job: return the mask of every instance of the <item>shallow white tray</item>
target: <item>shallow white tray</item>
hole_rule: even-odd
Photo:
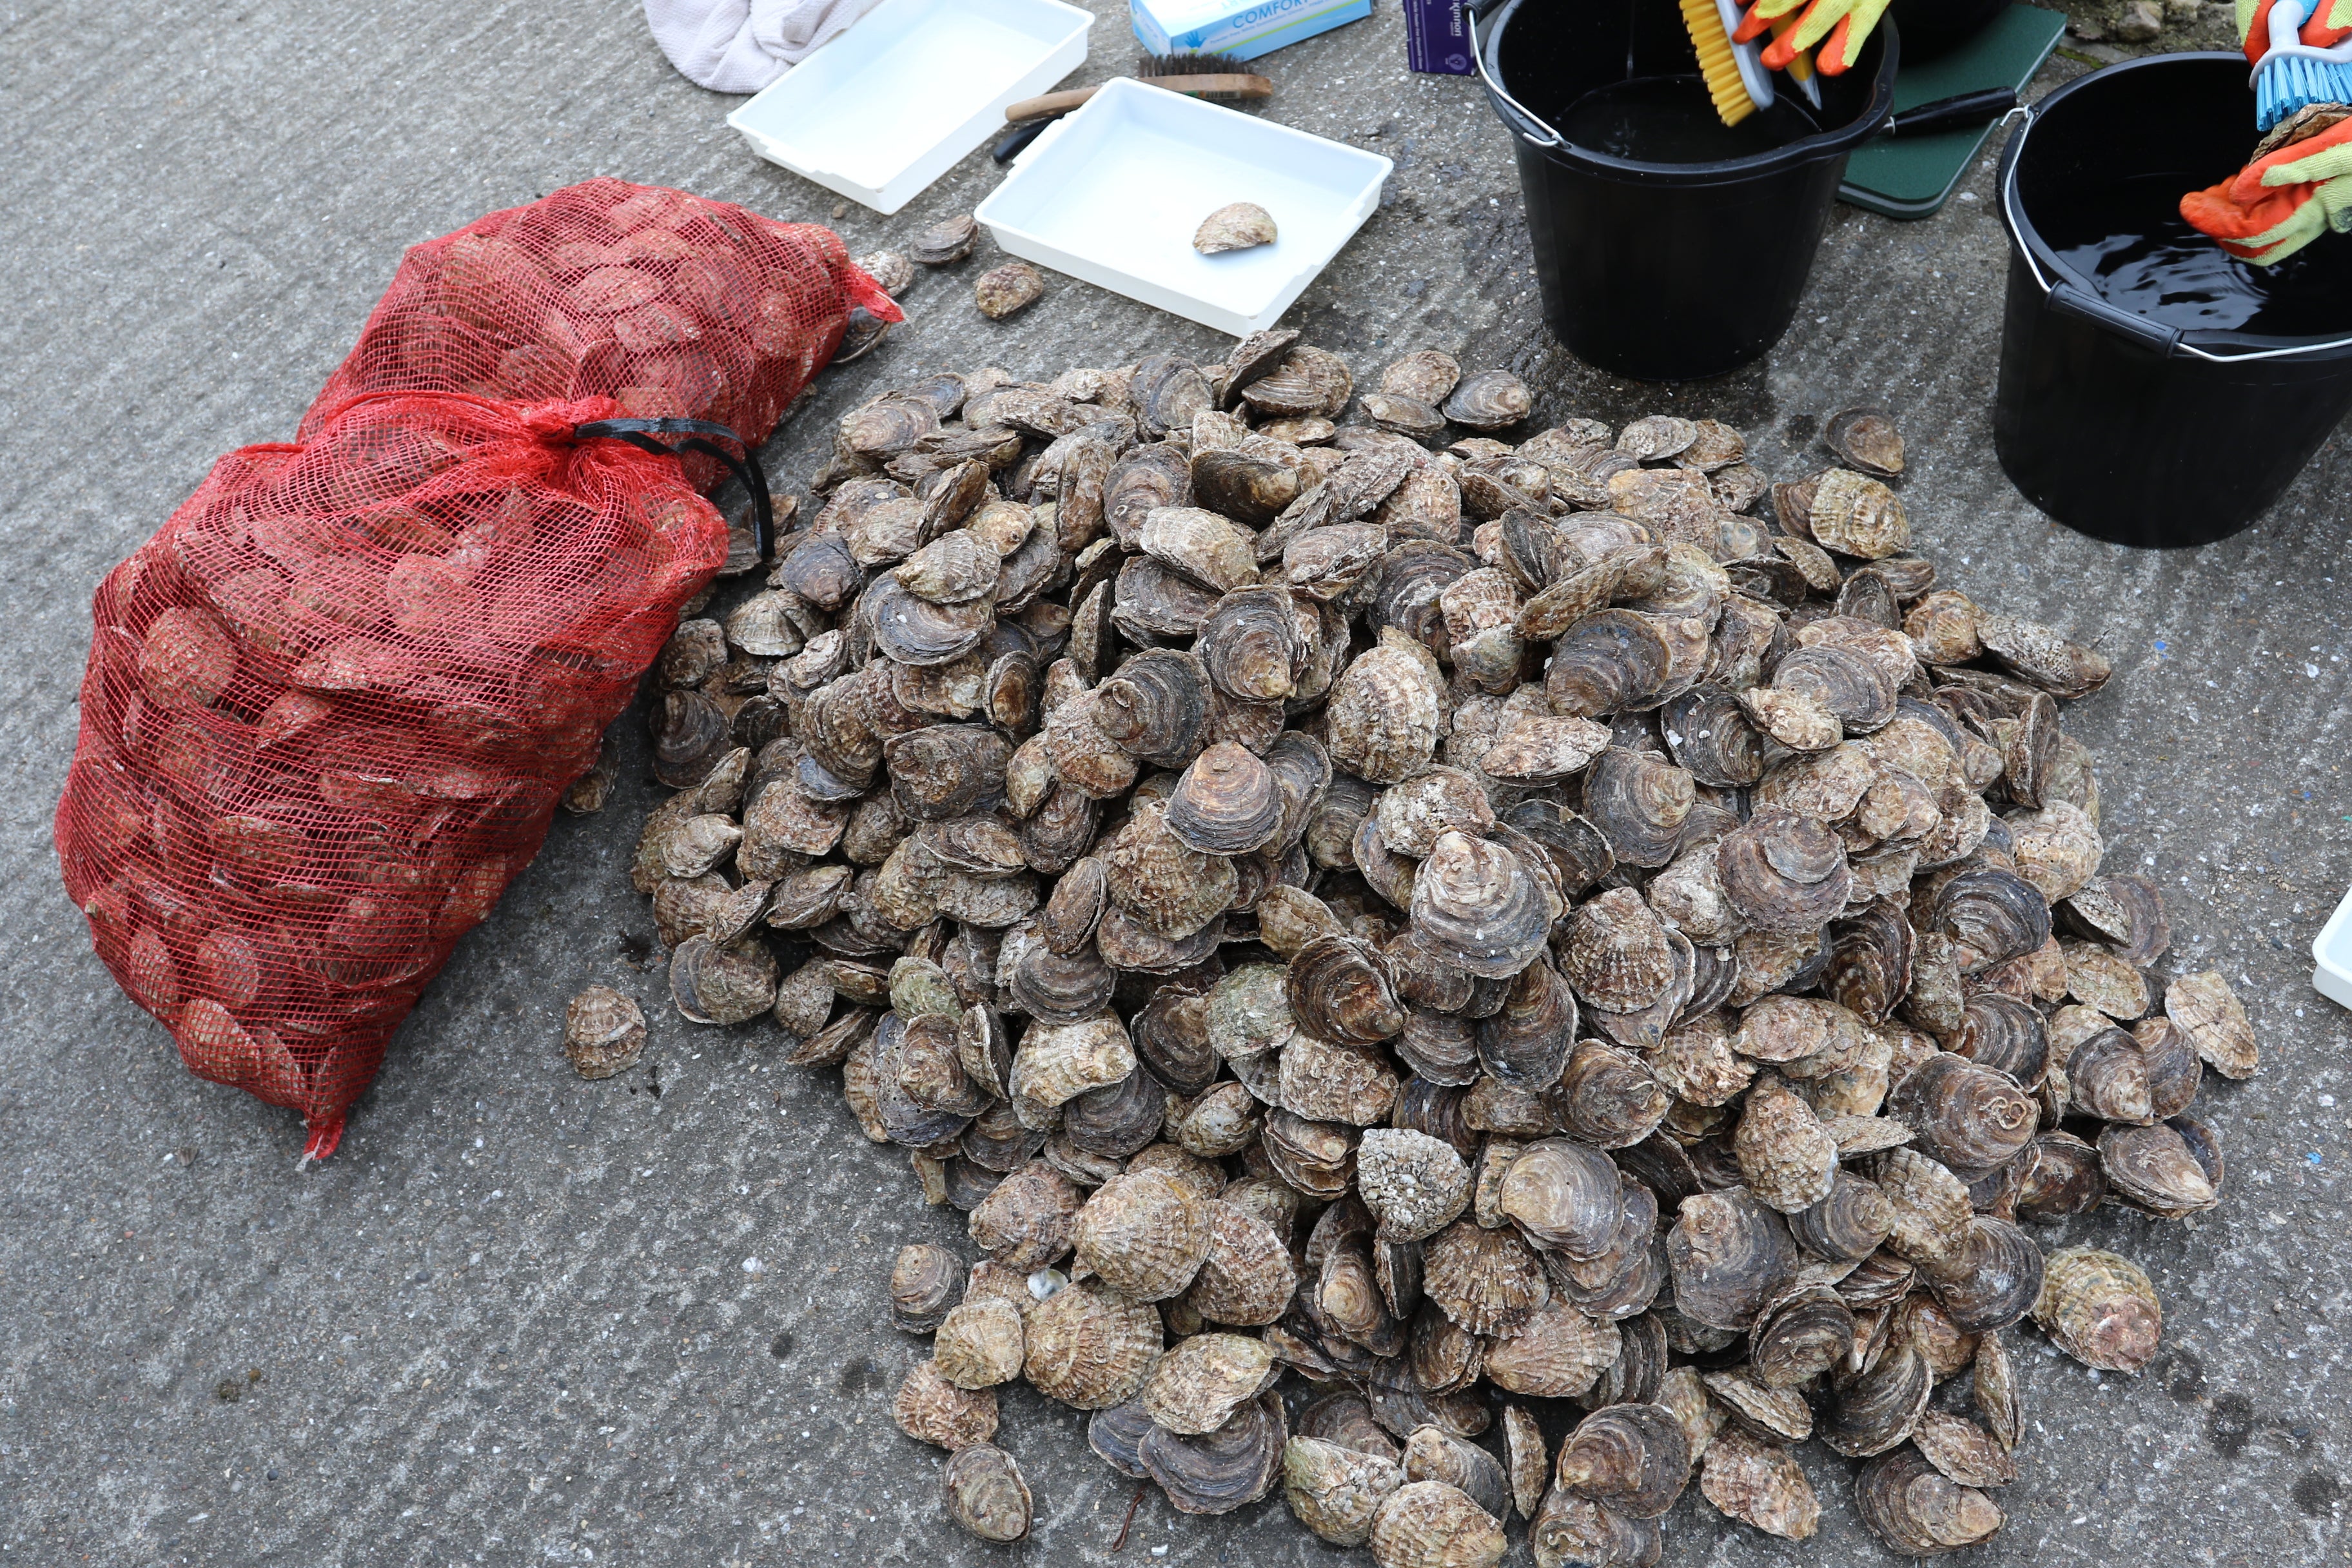
[[[1231,110],[1118,78],[1035,141],[975,214],[1003,250],[1239,337],[1272,325],[1373,212],[1392,163],[1385,158]],[[1271,245],[1208,257],[1192,249],[1192,236],[1210,212],[1235,201],[1255,202],[1275,217],[1279,237]]]
[[[894,213],[1004,124],[1003,110],[1013,102],[1045,92],[1085,61],[1091,13],[1059,0],[887,0],[727,118],[760,155],[886,215]]]
[[[2342,1005],[2352,1008],[2352,892],[2347,892],[2315,941],[2312,949],[2315,965],[2314,985],[2323,994]]]

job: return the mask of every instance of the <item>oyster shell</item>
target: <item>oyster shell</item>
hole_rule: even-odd
[[[1892,1232],[1896,1217],[1883,1191],[1874,1184],[1841,1170],[1835,1173],[1830,1192],[1811,1207],[1788,1216],[1791,1234],[1801,1246],[1822,1258],[1857,1262],[1871,1256]]]
[[[2042,1287],[2032,1310],[2034,1320],[2061,1349],[2087,1365],[2103,1370],[2137,1373],[2154,1357],[2161,1334],[2162,1314],[2153,1286],[2140,1268],[2115,1253],[2077,1246],[2054,1252],[2047,1258]]]
[[[1811,538],[1826,548],[1873,561],[1901,552],[1911,542],[1907,516],[1900,500],[1882,482],[1849,469],[1832,468],[1820,477],[1815,485],[1806,528]]]
[[[1221,1515],[1255,1501],[1273,1489],[1289,1434],[1284,1407],[1278,1394],[1268,1393],[1249,1403],[1216,1431],[1198,1436],[1181,1435],[1155,1423],[1136,1446],[1140,1465],[1180,1512]]]
[[[1938,1053],[1913,1069],[1889,1096],[1889,1112],[1913,1129],[1919,1148],[1966,1180],[2009,1163],[2031,1142],[2039,1125],[2040,1107],[2009,1074],[1948,1052]]]
[[[1810,1436],[1813,1427],[1813,1415],[1801,1393],[1763,1384],[1751,1366],[1746,1365],[1702,1374],[1708,1392],[1723,1405],[1734,1426],[1765,1440],[1797,1443]]]
[[[1048,1110],[1064,1104],[1082,1092],[1123,1080],[1136,1067],[1135,1054],[1126,1030],[1110,1016],[1068,1025],[1035,1023],[1026,1031],[1013,1057],[1007,1088],[1016,1104],[1025,1102]]]
[[[1780,806],[1759,806],[1745,826],[1721,838],[1717,849],[1718,872],[1727,900],[1741,918],[1760,931],[1781,934],[1816,931],[1845,908],[1853,883],[1843,842],[1823,825]]]
[[[1503,1412],[1506,1456],[1505,1466],[1514,1504],[1522,1518],[1530,1521],[1536,1518],[1551,1471],[1543,1436],[1535,1417],[1520,1405],[1505,1405]]]
[[[2013,1452],[2022,1436],[2023,1415],[2018,1394],[2014,1368],[1998,1334],[1983,1335],[1972,1363],[1971,1397],[1993,1440],[2006,1452]]]
[[[1020,1375],[1024,1358],[1020,1309],[1011,1300],[990,1299],[961,1304],[950,1310],[940,1323],[934,1341],[934,1363],[941,1377],[966,1390],[987,1388],[1008,1382]]]
[[[1707,1446],[1699,1478],[1700,1493],[1721,1513],[1782,1539],[1809,1540],[1819,1531],[1820,1502],[1799,1463],[1787,1447],[1758,1440],[1734,1429],[1719,1435]]]
[[[1808,1104],[1777,1073],[1760,1073],[1748,1091],[1733,1139],[1733,1150],[1747,1187],[1758,1201],[1784,1214],[1798,1214],[1828,1198],[1832,1191],[1840,1152],[1834,1139],[1824,1130]]]
[[[1500,1084],[1533,1093],[1556,1085],[1567,1066],[1570,1042],[1576,1035],[1576,996],[1549,963],[1538,960],[1512,978],[1494,1016],[1477,1020],[1475,1029],[1479,1064]]]
[[[1530,1530],[1530,1543],[1539,1568],[1654,1568],[1663,1544],[1659,1521],[1633,1519],[1593,1499],[1557,1487],[1546,1493]]]
[[[948,1249],[928,1244],[912,1244],[901,1248],[894,1262],[889,1286],[893,1326],[912,1333],[929,1332],[940,1325],[962,1291],[964,1279],[962,1265]]]
[[[1958,1484],[1980,1488],[2007,1485],[2015,1480],[2018,1473],[2010,1454],[1981,1426],[1967,1418],[1932,1410],[1924,1412],[1912,1433],[1912,1441],[1935,1468]]]
[[[1281,1467],[1285,1499],[1294,1516],[1322,1540],[1339,1546],[1364,1545],[1370,1537],[1374,1515],[1386,1498],[1404,1484],[1403,1469],[1395,1459],[1316,1436],[1294,1435],[1285,1446]]]
[[[1805,1384],[1843,1360],[1855,1347],[1856,1326],[1853,1311],[1828,1283],[1799,1283],[1773,1297],[1760,1310],[1749,1334],[1751,1369],[1756,1379],[1769,1388],[1792,1388]]]
[[[981,1539],[997,1543],[1016,1541],[1026,1535],[1032,1521],[1032,1497],[1013,1457],[993,1446],[983,1442],[966,1445],[954,1453],[941,1472],[942,1496],[950,1517]]]
[[[1113,1289],[1136,1301],[1155,1301],[1180,1295],[1191,1285],[1206,1257],[1210,1239],[1210,1215],[1204,1199],[1188,1185],[1155,1170],[1121,1175],[1103,1184],[1078,1211],[1072,1240],[1077,1259]]]
[[[1937,1471],[1918,1449],[1906,1447],[1875,1458],[1856,1478],[1856,1503],[1865,1523],[1895,1552],[1916,1557],[1943,1554],[1979,1543],[1997,1532],[2006,1520],[1998,1505],[1976,1489],[1958,1485]]]
[[[1964,1333],[1975,1334],[2010,1327],[2031,1311],[2043,1284],[2044,1262],[2039,1247],[2015,1225],[1992,1215],[1979,1215],[1971,1221],[1960,1243],[1948,1254],[1920,1265],[1920,1269],[1954,1327]]]
[[[1797,1268],[1796,1250],[1784,1220],[1741,1187],[1685,1198],[1666,1242],[1677,1311],[1698,1323],[1720,1329],[1747,1329],[1761,1308]]]
[[[609,987],[595,984],[582,991],[566,1005],[564,1042],[565,1054],[582,1078],[592,1079],[609,1078],[634,1067],[642,1058],[646,1041],[646,1023],[635,1002]]]
[[[1852,407],[1832,416],[1823,427],[1823,440],[1846,466],[1862,473],[1882,479],[1896,477],[1905,470],[1904,441],[1891,416],[1877,409]]]
[[[1565,1302],[1553,1301],[1530,1312],[1513,1332],[1487,1348],[1482,1367],[1486,1379],[1506,1391],[1533,1397],[1571,1397],[1587,1392],[1616,1359],[1620,1350],[1620,1332],[1612,1323],[1594,1319]]]
[[[1410,1436],[1404,1451],[1403,1467],[1406,1482],[1435,1480],[1455,1487],[1497,1521],[1507,1519],[1513,1503],[1509,1481],[1502,1466],[1489,1452],[1432,1424],[1416,1428]]]
[[[2235,994],[2219,972],[2208,970],[2178,977],[2164,989],[2164,1014],[2189,1036],[2200,1058],[2228,1078],[2242,1080],[2259,1070],[2259,1048],[2256,1036]]]
[[[1577,1260],[1601,1257],[1613,1242],[1626,1203],[1615,1165],[1604,1153],[1572,1140],[1554,1138],[1536,1142],[1520,1150],[1503,1174],[1496,1200],[1496,1209],[1537,1245]]]
[[[1067,1284],[1024,1309],[1024,1376],[1043,1394],[1082,1410],[1101,1410],[1134,1399],[1162,1348],[1163,1331],[1160,1315],[1151,1306],[1125,1298],[1099,1279]]]
[[[1033,1160],[1007,1176],[968,1216],[968,1227],[974,1243],[1003,1267],[1025,1274],[1055,1263],[1071,1250],[1082,1195],[1067,1177],[1042,1160]]]
[[[1043,296],[1044,277],[1034,268],[1018,261],[1007,263],[982,273],[974,282],[974,300],[981,312],[993,320],[1002,320],[1026,309]]]
[[[1559,950],[1564,976],[1580,997],[1595,1006],[1615,1012],[1633,1012],[1655,1002],[1674,979],[1673,951],[1665,931],[1654,913],[1632,889],[1613,889],[1580,907],[1570,916]]]
[[[2178,1116],[2162,1124],[2145,1126],[2110,1125],[2098,1135],[2098,1158],[2110,1189],[2126,1204],[2163,1217],[2179,1217],[2217,1205],[2224,1169],[2220,1143],[2209,1128],[2189,1117]]]
[[[1438,736],[1442,687],[1433,658],[1392,628],[1382,631],[1381,644],[1354,660],[1334,683],[1327,710],[1328,744],[1334,765],[1373,783],[1399,783],[1432,759]]]
[[[1202,221],[1193,237],[1192,247],[1202,254],[1209,255],[1273,244],[1278,237],[1275,219],[1262,207],[1248,202],[1236,202],[1216,209]]]
[[[1503,371],[1484,371],[1464,377],[1444,401],[1443,410],[1447,419],[1480,431],[1504,429],[1526,420],[1532,409],[1532,395],[1519,378]]]
[[[1460,1153],[1449,1145],[1424,1133],[1406,1130],[1375,1128],[1365,1131],[1357,1151],[1357,1179],[1364,1201],[1387,1235],[1402,1241],[1418,1241],[1436,1233],[1461,1213],[1468,1201],[1470,1173]]]
[[[1834,1386],[1832,1398],[1821,1415],[1817,1430],[1826,1446],[1850,1458],[1865,1458],[1887,1452],[1905,1441],[1915,1427],[1935,1386],[1933,1371],[1914,1345],[1891,1346],[1874,1366]]]
[[[1260,1215],[1232,1201],[1209,1202],[1209,1242],[1199,1270],[1183,1300],[1206,1321],[1256,1328],[1277,1321],[1288,1308],[1298,1283],[1298,1273],[1281,1235]]]
[[[932,1361],[919,1363],[902,1383],[892,1403],[893,1420],[909,1436],[953,1451],[973,1444],[985,1444],[995,1435],[998,1415],[993,1389],[966,1390],[949,1381]]]
[[[1393,1037],[1402,1030],[1405,1021],[1386,967],[1375,951],[1350,937],[1332,936],[1312,939],[1293,956],[1283,979],[1283,999],[1298,1025],[1322,1039],[1370,1045]]]
[[[2018,1216],[2028,1220],[2053,1219],[2090,1212],[2107,1197],[2107,1182],[2100,1152],[2079,1138],[2061,1131],[2039,1134],[2018,1161],[2019,1177],[2015,1202]]]
[[[1146,1413],[1162,1428],[1182,1435],[1202,1436],[1223,1428],[1243,1405],[1265,1391],[1280,1373],[1272,1352],[1261,1340],[1230,1333],[1202,1332],[1181,1340],[1155,1364],[1138,1396]]]
[[[1621,1404],[1596,1410],[1583,1419],[1560,1447],[1555,1468],[1555,1479],[1560,1488],[1598,1500],[1631,1519],[1654,1519],[1664,1513],[1680,1496],[1692,1469],[1689,1444],[1682,1423],[1666,1407],[1653,1404]]]
[[[1376,1511],[1368,1542],[1380,1568],[1496,1568],[1508,1545],[1500,1523],[1458,1489],[1436,1480],[1406,1482],[1383,1500]]]
[[[1549,1289],[1536,1255],[1515,1231],[1486,1228],[1469,1219],[1458,1219],[1423,1243],[1423,1289],[1426,1295],[1452,1321],[1468,1332],[1490,1336],[1515,1331],[1549,1300]]]
[[[1475,975],[1498,980],[1520,973],[1544,951],[1559,900],[1547,898],[1545,885],[1509,847],[1450,829],[1439,835],[1413,880],[1410,912],[1415,937],[1440,958]]]
[[[912,260],[928,267],[940,267],[969,258],[977,237],[977,221],[971,214],[960,214],[942,220],[918,232],[908,246],[908,254]]]

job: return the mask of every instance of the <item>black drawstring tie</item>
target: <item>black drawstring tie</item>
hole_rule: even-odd
[[[747,489],[752,501],[754,545],[758,559],[767,561],[773,551],[773,515],[771,495],[762,470],[751,458],[751,448],[731,428],[713,421],[667,417],[611,419],[581,423],[572,431],[573,439],[615,438],[654,454],[676,456],[686,450],[709,456],[722,462]],[[720,437],[742,450],[740,457],[719,446],[706,437]],[[688,438],[672,447],[653,438],[664,435],[686,435]]]

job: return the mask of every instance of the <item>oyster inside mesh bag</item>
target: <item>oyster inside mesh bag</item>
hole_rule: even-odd
[[[387,389],[465,392],[518,404],[610,395],[634,416],[702,418],[724,424],[754,446],[764,440],[794,396],[833,358],[856,311],[885,323],[904,319],[880,285],[851,262],[839,237],[821,226],[777,222],[733,204],[600,177],[562,188],[528,205],[487,215],[456,232],[410,247],[352,349],[305,415],[299,437],[310,440],[329,415],[359,394]],[[706,487],[721,477],[716,463],[688,456],[688,474]]]
[[[329,1154],[395,1029],[453,949],[538,850],[561,793],[596,761],[601,737],[676,627],[680,608],[726,561],[728,528],[672,458],[610,440],[574,440],[574,426],[624,412],[610,397],[524,407],[449,394],[375,394],[327,417],[305,444],[250,447],[227,455],[156,535],[106,576],[96,595],[78,746],[55,826],[63,875],[103,961],[127,994],[170,1028],[189,1069],[304,1115],[311,1156]]]

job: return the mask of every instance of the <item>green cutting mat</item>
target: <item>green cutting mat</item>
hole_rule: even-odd
[[[1938,212],[2000,122],[1917,137],[1877,137],[1851,154],[1840,195],[1846,202],[1900,219],[1926,218]],[[1966,45],[1939,59],[1898,69],[1893,107],[1897,119],[1910,108],[1979,89],[2005,86],[2021,92],[2054,47],[2068,21],[2060,12],[2016,3]]]

